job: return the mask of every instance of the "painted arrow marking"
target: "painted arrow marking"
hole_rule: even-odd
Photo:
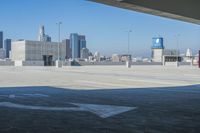
[[[0,107],[15,108],[20,109],[35,110],[52,111],[87,111],[97,115],[98,116],[102,118],[106,118],[114,116],[122,113],[136,109],[138,107],[131,107],[121,106],[107,105],[89,104],[72,103],[70,104],[75,105],[79,107],[53,107],[35,106],[25,105],[21,104],[17,104],[9,102],[0,102]]]
[[[71,103],[74,105],[78,106],[83,109],[95,114],[102,118],[107,118],[113,116],[129,111],[136,109],[138,107],[132,107],[120,106],[110,105],[106,105],[90,104],[85,104],[75,103]]]

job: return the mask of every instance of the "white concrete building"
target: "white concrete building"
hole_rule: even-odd
[[[95,52],[94,56],[94,60],[98,62],[100,61],[100,54],[97,50],[97,52]]]
[[[49,66],[54,65],[56,60],[58,60],[58,45],[59,43],[55,42],[48,42],[34,41],[26,40],[23,40],[19,41],[13,41],[12,44],[11,58],[14,62],[15,60],[15,65],[19,66],[24,65],[40,65],[38,66],[44,65]],[[66,54],[66,45],[60,43],[60,52],[59,51],[60,60],[63,61],[65,60]]]
[[[163,60],[163,55],[164,49],[152,49],[152,61],[155,62],[162,62]]]

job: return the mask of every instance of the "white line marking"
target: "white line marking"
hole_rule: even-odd
[[[118,87],[130,87],[130,85],[128,86],[124,84],[118,84],[112,83],[98,82],[93,81],[81,80],[76,80],[75,82],[86,84],[88,87],[89,85],[101,87],[103,86],[105,89],[105,86]]]
[[[41,94],[23,94],[24,96],[33,97],[49,97],[49,95]]]
[[[159,81],[155,81],[148,79],[142,79],[144,80],[138,79],[120,79],[118,80],[125,81],[131,81],[140,82],[153,83],[158,84],[171,85],[176,85],[179,83],[173,83],[169,81],[163,81],[157,80]],[[183,84],[182,82],[181,84]]]

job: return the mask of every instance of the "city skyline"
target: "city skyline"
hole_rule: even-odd
[[[176,35],[180,34],[179,43],[181,52],[185,52],[186,48],[191,48],[195,54],[200,46],[200,41],[199,36],[200,30],[198,25],[191,24],[174,20],[171,20],[163,18],[125,10],[94,3],[92,2],[79,0],[75,1],[70,0],[68,1],[60,0],[59,3],[54,0],[50,1],[44,0],[28,1],[22,0],[18,2],[11,0],[3,0],[0,6],[0,15],[2,16],[2,20],[0,23],[0,31],[4,31],[4,39],[10,38],[13,39],[20,39],[37,40],[38,26],[42,24],[46,26],[46,33],[52,37],[52,41],[57,41],[57,30],[56,21],[62,21],[61,32],[61,40],[69,38],[70,33],[75,33],[87,35],[87,46],[92,52],[99,51],[102,55],[111,56],[111,53],[116,53],[123,54],[127,53],[128,42],[126,30],[130,30],[134,31],[130,35],[130,53],[136,56],[150,56],[151,41],[153,37],[160,36],[164,38],[164,44],[166,48],[173,49],[177,49],[177,40]],[[11,10],[7,11],[6,7],[10,6]],[[32,10],[32,8],[37,8],[37,10]],[[10,21],[14,19],[16,22]]]

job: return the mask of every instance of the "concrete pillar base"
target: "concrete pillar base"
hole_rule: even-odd
[[[179,62],[177,60],[176,65],[176,67],[179,67]]]
[[[126,61],[126,66],[127,68],[131,68],[131,61]]]
[[[58,61],[57,59],[56,63],[56,67],[59,68],[63,67],[62,66],[62,61]]]

